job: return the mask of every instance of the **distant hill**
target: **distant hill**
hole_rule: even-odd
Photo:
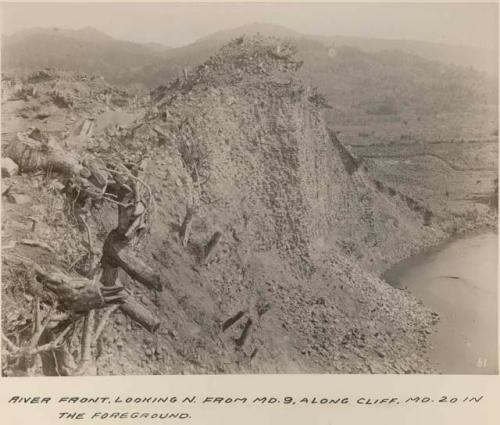
[[[367,53],[376,53],[387,50],[395,50],[416,55],[426,59],[448,64],[474,68],[495,77],[497,73],[497,52],[485,49],[409,40],[394,40],[339,36],[319,36],[300,33],[279,25],[257,23],[228,30],[220,31],[198,40],[190,45],[174,48],[158,43],[147,43],[143,44],[119,40],[88,26],[78,30],[37,28],[21,31],[9,36],[2,36],[2,52],[3,70],[16,69],[30,70],[45,67],[53,67],[65,70],[100,73],[114,83],[131,80],[137,81],[142,68],[146,68],[146,73],[143,77],[151,85],[158,84],[161,77],[154,71],[169,62],[166,72],[169,76],[173,67],[177,73],[184,67],[198,64],[210,56],[225,43],[244,34],[248,36],[258,34],[298,40],[315,41],[327,47],[340,47],[345,46],[356,47]]]
[[[475,104],[497,104],[496,57],[494,53],[480,49],[414,41],[370,39],[334,36],[328,37],[301,34],[281,26],[266,24],[253,24],[233,29],[217,32],[186,46],[173,48],[154,43],[142,44],[117,40],[92,28],[78,30],[34,29],[3,38],[2,71],[17,69],[28,71],[46,67],[100,74],[113,84],[151,88],[165,84],[183,74],[183,70],[196,66],[210,58],[228,41],[244,35],[249,36],[257,34],[291,40],[298,48],[298,55],[304,62],[300,76],[323,92],[332,106],[329,122],[349,122],[375,116],[396,115],[402,112],[416,114],[445,112],[461,110]]]
[[[184,68],[190,68],[209,58],[227,41],[244,35],[249,36],[258,33],[290,40],[297,46],[299,57],[305,62],[300,72],[302,78],[325,94],[333,108],[327,115],[332,124],[350,122],[372,118],[379,120],[384,116],[397,115],[403,112],[417,115],[464,110],[476,104],[495,104],[497,100],[497,85],[496,78],[471,66],[466,67],[453,63],[452,59],[456,51],[456,47],[429,43],[383,40],[373,40],[336,37],[328,38],[302,35],[283,27],[272,25],[255,24],[231,30],[217,32],[190,45],[168,50],[160,61],[148,65],[130,74],[130,82],[139,80],[151,87],[165,83],[181,75]],[[421,51],[425,57],[417,55],[415,51]],[[473,56],[474,49],[467,50]]]
[[[245,34],[249,36],[259,33],[263,35],[296,39],[303,39],[321,42],[327,46],[345,46],[356,47],[368,53],[375,53],[387,50],[395,50],[420,56],[425,59],[441,62],[447,64],[468,67],[496,76],[498,65],[498,56],[496,51],[468,46],[461,46],[412,40],[398,40],[342,36],[338,35],[328,36],[320,36],[300,33],[279,25],[271,24],[260,24],[256,23],[228,30],[220,31],[199,40],[195,43],[224,43],[231,39]]]
[[[465,110],[474,105],[497,104],[497,83],[495,79],[474,69],[445,64],[441,62],[424,59],[416,55],[396,50],[385,50],[369,53],[350,46],[327,47],[311,40],[298,40],[297,44],[304,63],[301,71],[303,78],[319,88],[326,96],[333,108],[332,113],[336,116],[337,122],[351,120],[355,111],[358,119],[365,119],[362,115],[381,116],[397,115],[403,113],[420,114],[432,114]]]
[[[493,50],[472,47],[468,47],[410,40],[398,40],[374,39],[351,37],[336,36],[324,39],[328,42],[334,43],[337,45],[343,45],[357,47],[367,52],[379,52],[384,50],[388,50],[392,51],[396,50],[416,55],[428,60],[437,61],[447,64],[473,68],[479,71],[484,72],[492,76],[496,76],[498,69],[498,54]]]
[[[109,82],[114,83],[123,79],[132,71],[159,60],[162,51],[169,48],[159,49],[158,45],[148,45],[119,40],[113,38],[93,28],[88,27],[79,30],[53,29],[38,28],[22,31],[12,35],[2,37],[2,72],[8,72],[13,70],[29,72],[42,68],[54,68],[65,71],[74,71],[99,74],[105,77]]]

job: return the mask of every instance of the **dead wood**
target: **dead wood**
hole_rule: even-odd
[[[104,264],[108,264],[113,267],[120,267],[131,277],[151,289],[162,291],[162,286],[159,274],[141,260],[130,244],[129,239],[122,235],[118,229],[113,229],[109,234],[104,244],[102,262]]]
[[[83,375],[96,375],[95,363],[92,354],[92,345],[94,338],[95,314],[95,310],[91,310],[86,313],[84,321],[83,330],[81,340],[81,349],[80,360],[78,368],[74,371],[74,375],[80,376]]]
[[[122,312],[138,323],[151,333],[155,332],[159,326],[160,322],[158,318],[146,308],[135,300],[130,295],[126,298],[124,303],[120,305]],[[103,261],[103,272],[101,277],[101,281],[104,286],[110,285],[117,286],[121,286],[118,276],[119,268]],[[98,334],[97,330],[95,334]]]
[[[2,197],[7,195],[14,186],[15,184],[15,182],[12,182],[12,183],[2,190]]]
[[[186,246],[189,240],[191,230],[191,226],[194,213],[193,208],[189,207],[187,207],[186,214],[182,224],[180,230],[179,234],[181,242],[184,247]]]
[[[23,133],[19,133],[17,142],[10,145],[8,151],[8,156],[19,165],[20,170],[25,171],[35,171],[44,170],[57,172],[67,176],[77,176],[84,172],[83,167],[79,160],[76,156],[62,148],[55,139],[51,138],[47,140],[36,140]]]
[[[23,239],[18,243],[25,245],[31,246],[34,247],[38,247],[46,250],[54,254],[54,250],[47,244],[43,242],[35,240],[29,239]],[[35,223],[37,222],[32,222]]]
[[[236,340],[236,344],[238,347],[242,347],[247,339],[249,334],[250,328],[252,324],[253,323],[251,318],[248,318],[245,324],[244,328],[240,337]]]
[[[43,320],[42,319],[39,300],[36,296],[33,302],[34,306],[33,333],[28,341],[19,346],[10,341],[2,332],[2,338],[7,348],[7,355],[12,358],[17,358],[21,369],[29,376],[33,375],[37,366],[38,355],[40,355],[43,370],[45,375],[56,375],[56,367],[55,358],[53,352],[61,348],[64,343],[64,339],[72,327],[72,323],[68,321],[61,322],[55,329],[63,330],[56,337],[54,329],[50,329],[49,325],[54,318],[53,313],[57,308],[57,302],[51,305]]]
[[[152,313],[145,307],[133,298],[129,296],[125,301],[120,307],[123,312],[132,319],[143,326],[147,330],[153,334],[158,328],[160,324],[160,320]]]
[[[104,310],[104,311],[96,328],[94,336],[94,344],[96,344],[100,339],[103,333],[107,323],[109,319],[113,313],[119,306],[117,305],[113,305]]]
[[[133,248],[134,243],[150,230],[155,210],[151,188],[139,178],[133,164],[126,164],[115,158],[107,158],[105,162],[99,158],[86,157],[82,163],[81,158],[66,151],[53,139],[40,136],[39,132],[30,134],[18,134],[18,142],[10,154],[23,171],[38,171],[57,172],[66,177],[65,194],[74,197],[73,204],[83,205],[88,199],[108,201],[118,205],[118,227],[109,233],[103,248],[101,259],[101,273],[97,272],[97,258],[90,229],[83,216],[79,216],[86,231],[86,246],[89,253],[89,272],[86,277],[70,275],[56,269],[47,272],[31,260],[19,257],[18,259],[33,266],[38,281],[42,282],[41,296],[49,302],[77,315],[70,314],[64,321],[67,327],[61,330],[60,321],[51,319],[52,310],[41,320],[38,298],[34,307],[34,329],[28,345],[19,348],[5,337],[8,354],[12,357],[22,359],[27,375],[34,374],[37,367],[36,361],[41,359],[44,375],[87,375],[96,373],[94,347],[99,346],[102,335],[111,315],[119,305],[123,312],[150,332],[155,332],[160,324],[159,318],[128,294],[118,278],[119,267],[131,277],[149,288],[160,291],[162,287],[159,274],[141,260]],[[75,329],[75,323],[81,313],[85,315],[80,344],[80,358],[76,362],[68,332]],[[52,251],[49,246],[39,241],[27,239],[20,242]],[[96,326],[96,309],[107,307]],[[56,324],[50,327],[49,322]]]
[[[202,262],[207,262],[214,251],[214,249],[220,240],[222,236],[222,232],[215,232],[207,244],[203,247],[202,254],[202,259],[201,257]]]
[[[78,313],[82,312],[86,312],[92,309],[105,307],[111,304],[117,304],[122,303],[126,296],[122,286],[101,287],[97,279],[92,280],[79,276],[69,276],[60,271],[48,273],[39,267],[34,268],[38,279],[42,280],[44,287],[53,293],[59,302],[64,308]]]
[[[222,326],[222,330],[223,332],[225,331],[240,319],[244,316],[245,312],[246,311],[240,311],[224,322]]]

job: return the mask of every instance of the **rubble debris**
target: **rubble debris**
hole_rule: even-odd
[[[11,249],[15,248],[16,244],[16,241],[10,241],[7,243],[2,243],[1,249],[3,250],[7,249]]]
[[[42,70],[35,72],[31,74],[26,78],[26,82],[33,84],[37,84],[43,82],[50,81],[56,78],[56,73],[52,71],[53,70],[47,68],[47,69]]]
[[[55,193],[61,193],[65,189],[65,185],[63,183],[56,179],[52,180],[49,185],[49,190],[53,191]]]
[[[28,101],[30,97],[35,97],[37,96],[37,92],[35,88],[31,85],[17,84],[13,89],[13,91],[11,95],[8,100],[11,101],[21,100]]]
[[[73,100],[68,93],[55,89],[51,94],[52,99],[55,105],[61,108],[71,108],[73,105]]]
[[[1,174],[2,178],[8,178],[17,175],[19,171],[19,168],[17,164],[10,158],[6,157],[2,157],[1,160]]]
[[[70,137],[76,144],[80,144],[87,143],[92,135],[95,124],[93,119],[85,118],[74,128],[70,136]]]
[[[13,204],[23,205],[31,202],[31,198],[27,195],[21,194],[13,194],[11,193],[7,195],[7,197],[8,201]]]
[[[54,253],[54,249],[52,248],[47,244],[43,242],[35,240],[29,239],[23,239],[19,241],[20,244],[34,247],[38,247],[46,250],[52,253]],[[37,222],[33,220],[33,224]]]
[[[71,328],[70,326],[66,326],[59,336],[49,343],[45,340],[45,335],[50,332],[49,327],[54,316],[55,305],[52,305],[42,320],[39,300],[37,297],[34,301],[34,325],[32,334],[28,340],[19,345],[13,342],[2,332],[2,340],[5,344],[7,348],[7,357],[9,360],[18,359],[18,364],[21,370],[23,370],[27,376],[32,376],[37,365],[36,362],[37,355],[41,355],[43,367],[44,354],[59,347],[64,337],[67,335]]]
[[[46,134],[42,133],[40,129],[36,127],[28,131],[28,134],[27,134],[30,139],[36,140],[36,141],[45,143],[48,142],[48,138]],[[23,136],[18,136],[19,139]]]
[[[7,187],[3,188],[2,191],[2,197],[8,195],[8,194],[13,187],[15,186],[15,182],[12,182],[8,184]]]

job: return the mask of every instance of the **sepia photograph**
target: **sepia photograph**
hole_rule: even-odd
[[[2,3],[1,9],[1,377],[72,376],[299,374],[498,375],[498,3]]]

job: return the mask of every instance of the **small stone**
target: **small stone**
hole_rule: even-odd
[[[1,176],[2,178],[6,178],[11,177],[18,174],[19,170],[18,166],[12,159],[8,158],[2,158],[1,161]]]

